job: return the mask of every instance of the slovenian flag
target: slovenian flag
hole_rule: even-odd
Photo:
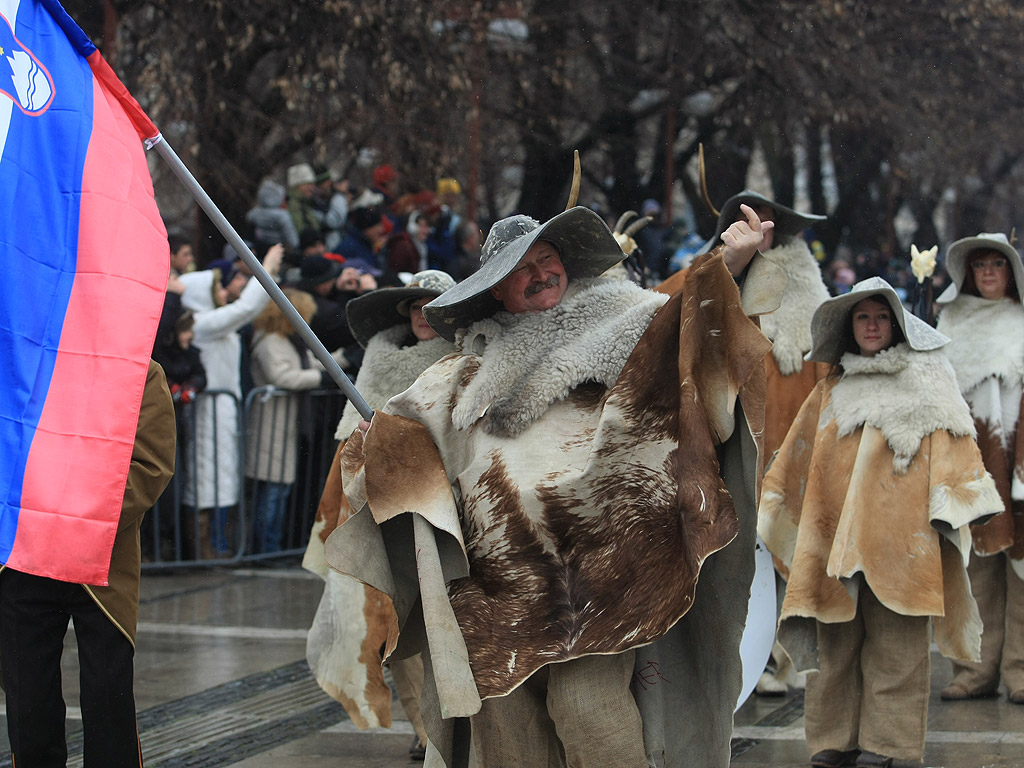
[[[155,201],[142,139],[158,136],[157,130],[80,29],[54,0],[0,0],[0,361],[0,447],[0,562],[17,570],[71,582],[106,584],[111,552],[119,518],[143,390],[169,272],[169,243]]]

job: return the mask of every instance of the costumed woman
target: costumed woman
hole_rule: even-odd
[[[779,625],[779,640],[800,670],[817,670],[806,679],[805,726],[812,767],[920,765],[924,751],[929,689],[932,628],[940,653],[959,660],[979,658],[981,624],[965,571],[970,551],[969,523],[1001,510],[1001,500],[974,441],[974,425],[942,348],[949,339],[904,310],[895,291],[883,279],[871,278],[821,305],[812,318],[813,347],[807,358],[834,366],[807,397],[764,481],[757,528],[768,548],[790,573]]]
[[[938,329],[953,340],[945,349],[955,371],[961,392],[970,406],[986,468],[993,475],[1003,503],[998,515],[985,524],[972,527],[974,555],[967,570],[984,625],[980,663],[954,663],[954,677],[941,693],[941,699],[956,700],[995,696],[1002,680],[1011,703],[1024,704],[1024,496],[1024,446],[1019,418],[1024,378],[1024,309],[1021,304],[1024,279],[1020,255],[1003,234],[981,234],[952,243],[945,259],[951,285],[936,300],[941,305]]]
[[[324,543],[332,531],[353,513],[341,490],[340,454],[345,441],[357,427],[361,417],[350,402],[345,408],[335,436],[342,441],[328,477],[302,566],[325,579],[325,590],[307,639],[307,660],[320,686],[343,705],[355,724],[361,728],[391,725],[391,693],[382,675],[380,650],[390,634],[397,636],[397,621],[390,600],[382,593],[329,569],[324,558]],[[427,270],[416,273],[408,286],[376,290],[350,301],[346,307],[350,330],[366,351],[355,385],[371,408],[381,409],[391,397],[407,389],[426,368],[455,349],[452,343],[440,337],[424,320],[421,307],[456,284],[453,278],[441,271]],[[388,664],[403,706],[417,734],[409,753],[415,759],[424,759],[427,737],[419,715],[419,693],[423,675],[422,662],[418,655],[405,660],[392,659]]]

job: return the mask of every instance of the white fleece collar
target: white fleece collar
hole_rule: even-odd
[[[515,437],[542,415],[552,403],[567,396],[572,389],[589,380],[612,387],[633,349],[657,310],[670,298],[624,281],[596,278],[571,281],[560,304],[544,312],[515,314],[500,312],[469,327],[456,339],[465,353],[480,355],[480,367],[461,395],[452,415],[454,427],[465,430],[483,417],[485,429],[491,434]]]
[[[942,309],[937,326],[938,330],[952,340],[944,349],[956,373],[961,391],[968,393],[987,377],[997,377],[1008,383],[1020,384],[1024,379],[1024,307],[1009,298],[990,300],[967,294],[962,294]]]
[[[940,429],[957,436],[976,435],[973,420],[966,403],[960,395],[952,368],[942,351],[915,352],[903,343],[869,357],[847,353],[842,359],[843,375],[831,390],[829,401],[819,420],[819,431],[832,421],[836,422],[839,436],[849,435],[865,424],[881,430],[894,454],[893,465],[895,473],[904,474],[916,454],[924,437]]]
[[[372,409],[380,410],[390,398],[411,386],[419,375],[431,365],[454,350],[454,346],[441,336],[407,346],[401,346],[411,333],[410,326],[406,323],[379,332],[370,339],[355,384],[357,389]],[[362,418],[351,403],[347,403],[335,434],[336,439],[347,439]]]

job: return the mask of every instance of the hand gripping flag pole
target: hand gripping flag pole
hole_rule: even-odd
[[[159,132],[156,136],[145,140],[146,148],[153,149],[162,157],[221,233],[240,256],[253,274],[294,327],[299,334],[364,419],[372,420],[373,411],[335,360],[295,309],[282,291],[199,183]]]

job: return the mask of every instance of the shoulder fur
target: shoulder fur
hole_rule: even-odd
[[[573,388],[589,380],[613,386],[626,361],[656,312],[670,297],[645,290],[628,281],[595,279],[573,281],[561,303],[545,312],[518,314],[503,312],[479,322],[459,335],[462,350],[480,356],[480,367],[461,395],[451,417],[457,429],[467,429],[483,416],[488,433],[514,437],[540,417],[552,403],[567,396]]]
[[[973,418],[959,391],[951,365],[941,351],[915,352],[904,343],[870,357],[848,354],[842,358],[843,375],[832,389],[819,423],[819,429],[834,420],[840,436],[848,435],[867,423],[882,432],[894,453],[893,466],[898,474],[904,473],[917,452],[922,439],[936,430],[944,430],[956,436],[976,436]]]
[[[830,296],[822,278],[819,266],[803,237],[796,237],[788,243],[770,249],[764,256],[782,269],[788,280],[779,307],[775,312],[761,316],[761,330],[774,344],[772,352],[783,376],[793,374],[802,368],[804,355],[812,348],[811,321],[814,311]]]
[[[997,377],[1008,383],[1024,382],[1024,307],[1008,298],[993,301],[966,294],[962,294],[942,310],[937,325],[937,329],[952,340],[944,349],[954,368],[961,391],[967,393],[988,377]]]
[[[422,372],[435,362],[454,350],[451,343],[440,337],[403,347],[399,346],[409,334],[409,327],[404,324],[381,331],[374,335],[367,346],[363,362],[354,385],[372,409],[379,410],[392,397],[408,388]],[[361,417],[351,403],[347,403],[335,434],[336,439],[346,439],[356,427]]]

